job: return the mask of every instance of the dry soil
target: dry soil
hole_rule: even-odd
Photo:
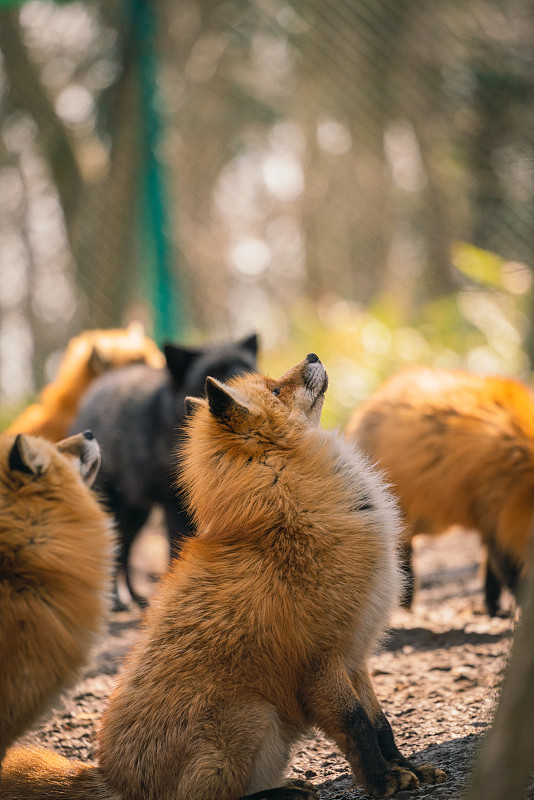
[[[491,722],[513,635],[513,623],[511,615],[490,619],[483,610],[481,568],[482,552],[476,534],[452,531],[443,536],[434,538],[419,537],[415,544],[415,563],[418,585],[415,604],[411,612],[398,611],[391,622],[390,632],[381,650],[372,658],[372,669],[377,696],[390,720],[400,749],[416,761],[429,761],[443,768],[449,776],[444,784],[397,794],[398,799],[410,797],[449,800],[463,798],[474,759],[484,733]],[[90,760],[94,759],[95,736],[102,712],[124,656],[134,639],[140,618],[139,610],[131,610],[114,614],[109,621],[108,633],[95,653],[80,682],[27,739],[47,745],[65,755]],[[353,787],[347,763],[332,744],[320,735],[314,735],[302,742],[295,752],[289,774],[308,778],[319,788],[321,800],[359,800],[367,795]],[[166,544],[154,524],[143,536],[135,551],[138,568],[137,580],[147,585],[160,574],[165,561]],[[530,787],[528,798],[534,798],[534,790]]]

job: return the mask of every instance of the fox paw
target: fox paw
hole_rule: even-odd
[[[419,779],[420,783],[424,785],[429,784],[441,783],[447,780],[447,775],[443,770],[428,763],[422,763],[424,764],[412,765],[413,770]]]
[[[263,791],[241,798],[241,800],[319,800],[319,794],[312,784],[307,781],[299,779],[291,779],[282,787]]]
[[[384,786],[371,792],[371,796],[376,797],[390,797],[399,791],[417,788],[421,784],[416,774],[407,768],[400,766],[390,766],[384,776]]]
[[[319,794],[313,785],[308,781],[301,779],[290,779],[284,787],[284,790],[294,791],[296,793],[289,795],[296,800],[319,800]]]

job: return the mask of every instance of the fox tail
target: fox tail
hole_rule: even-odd
[[[69,760],[49,750],[37,747],[17,747],[8,751],[2,763],[0,775],[0,800],[120,800],[120,798],[107,787],[98,768],[76,760]]]

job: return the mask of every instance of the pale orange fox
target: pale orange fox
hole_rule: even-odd
[[[43,439],[26,435],[0,436],[0,765],[7,747],[38,719],[64,688],[74,683],[88,656],[91,644],[103,626],[110,590],[112,566],[112,523],[87,489],[95,477],[100,461],[100,448],[90,432],[70,437],[55,445]]]
[[[465,372],[415,368],[399,374],[384,384],[356,411],[347,428],[347,437],[357,443],[384,472],[398,496],[408,523],[403,553],[404,568],[409,578],[404,603],[409,607],[413,594],[413,571],[411,565],[411,540],[416,533],[439,533],[455,525],[478,531],[488,551],[485,596],[489,613],[496,614],[502,583],[515,591],[518,579],[528,568],[534,518],[534,397],[526,387],[517,381],[502,377],[486,377]]]
[[[5,433],[28,433],[45,437],[51,441],[57,441],[66,435],[78,409],[79,400],[90,384],[101,372],[135,362],[145,362],[154,367],[162,367],[166,364],[163,354],[152,340],[145,335],[141,323],[133,322],[126,329],[92,330],[86,331],[70,341],[59,367],[57,378],[43,389],[38,402],[30,405],[7,429]]]
[[[364,458],[336,432],[320,430],[319,421],[328,377],[318,357],[312,354],[277,380],[253,374],[236,378],[226,385],[208,377],[205,400],[188,398],[190,417],[184,450],[182,479],[197,526],[197,536],[188,540],[148,611],[144,629],[127,662],[103,720],[98,747],[99,767],[91,768],[39,751],[15,750],[6,757],[0,800],[239,800],[316,800],[318,794],[307,781],[283,781],[292,745],[316,725],[344,752],[356,779],[374,796],[389,796],[400,790],[444,779],[444,772],[427,764],[415,766],[401,755],[371,685],[367,660],[397,600],[399,584],[396,554],[399,521],[395,502]]]

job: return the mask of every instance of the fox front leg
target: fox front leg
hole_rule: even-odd
[[[396,744],[391,726],[378,701],[367,669],[360,669],[351,676],[353,688],[360,699],[374,728],[379,747],[384,758],[389,763],[407,769],[416,775],[421,784],[441,783],[446,780],[446,774],[443,770],[427,763],[415,765],[401,754]]]
[[[377,737],[377,731],[362,701],[354,690],[345,667],[341,660],[335,659],[322,664],[317,669],[307,687],[303,704],[311,723],[318,727],[337,744],[348,760],[357,783],[364,786],[367,792],[373,797],[389,797],[399,791],[418,787],[421,781],[412,769],[401,764],[386,761]]]

